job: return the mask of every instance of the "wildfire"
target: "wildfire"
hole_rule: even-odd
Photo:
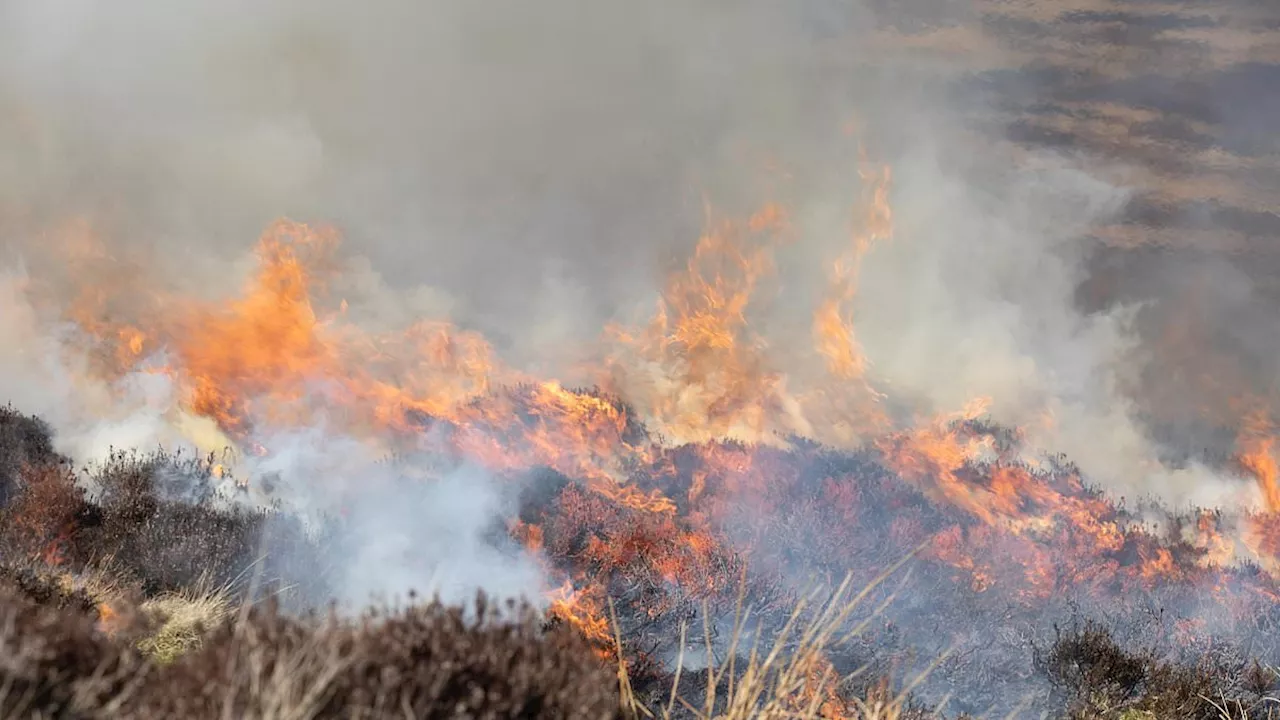
[[[1211,577],[1236,558],[1234,531],[1220,515],[1200,514],[1174,545],[1155,537],[1086,485],[1074,469],[1047,460],[1034,466],[1022,458],[1022,433],[983,421],[992,401],[978,397],[960,411],[905,422],[891,417],[855,328],[860,273],[871,251],[894,237],[890,170],[864,158],[850,246],[827,267],[828,286],[812,315],[812,346],[796,351],[821,377],[787,375],[779,355],[751,323],[791,229],[785,207],[770,204],[742,223],[711,221],[685,264],[667,280],[652,318],[633,327],[618,322],[604,329],[597,390],[579,390],[508,368],[484,336],[441,318],[425,318],[397,332],[369,333],[350,320],[347,299],[330,295],[343,264],[338,232],[282,219],[266,230],[256,247],[256,269],[230,302],[201,301],[176,292],[120,287],[87,270],[63,317],[77,326],[95,372],[110,382],[134,371],[168,376],[179,394],[176,423],[193,440],[217,435],[242,454],[270,455],[275,431],[324,425],[382,451],[423,450],[477,462],[501,478],[547,469],[565,482],[507,528],[560,584],[548,592],[549,611],[607,650],[614,634],[604,611],[611,599],[624,598],[649,619],[692,615],[700,604],[723,601],[747,567],[783,577],[795,561],[784,548],[802,546],[828,581],[859,558],[915,547],[972,593],[1007,592],[1012,602],[1036,603],[1072,587],[1108,592]],[[1269,417],[1250,414],[1239,439],[1239,464],[1261,487],[1268,512],[1243,522],[1250,547],[1261,558],[1279,554],[1280,474]],[[70,244],[85,269],[115,262],[86,228],[77,225]],[[834,687],[833,669],[825,660],[815,665],[810,701],[832,717],[843,711],[838,699],[817,689]],[[216,477],[238,476],[230,459],[210,466]],[[48,562],[58,562],[58,537],[51,537]],[[1048,407],[1041,418],[1046,427],[1056,421]]]

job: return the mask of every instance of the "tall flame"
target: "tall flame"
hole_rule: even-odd
[[[786,414],[787,399],[781,374],[767,365],[764,340],[751,332],[747,310],[759,282],[773,270],[772,253],[786,219],[779,206],[770,205],[753,215],[743,228],[724,221],[702,236],[684,270],[671,275],[650,324],[635,331],[614,324],[605,330],[617,351],[607,360],[607,386],[644,405],[645,414],[661,432],[676,440],[699,441],[728,436],[757,440],[764,436],[774,418]]]

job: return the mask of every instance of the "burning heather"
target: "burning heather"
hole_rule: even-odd
[[[618,653],[609,607],[636,677],[670,672],[681,653],[681,628],[708,628],[720,663],[735,613],[749,612],[763,633],[779,632],[808,587],[873,587],[859,644],[830,659],[844,673],[872,663],[888,673],[920,670],[942,658],[924,687],[932,700],[953,689],[967,710],[1002,709],[1039,689],[1025,674],[1056,624],[1100,617],[1191,659],[1226,641],[1272,656],[1259,630],[1277,616],[1275,517],[1270,506],[1171,513],[1155,503],[1126,506],[1091,485],[1069,459],[1029,447],[1024,429],[993,423],[983,397],[952,413],[914,417],[893,406],[892,388],[880,386],[858,344],[853,313],[861,257],[892,237],[888,167],[865,174],[864,221],[830,269],[831,287],[813,314],[811,359],[824,373],[809,387],[783,371],[747,318],[788,224],[785,210],[772,205],[744,221],[711,226],[686,265],[669,279],[652,319],[635,327],[612,325],[602,333],[591,388],[577,389],[508,368],[482,335],[433,318],[394,332],[368,334],[347,319],[347,303],[329,291],[343,270],[337,232],[282,219],[266,230],[256,249],[257,266],[238,296],[209,302],[127,283],[128,274],[87,234],[67,266],[87,269],[59,320],[68,324],[59,346],[84,372],[72,379],[106,389],[152,384],[164,392],[158,420],[189,444],[216,451],[191,467],[232,503],[266,507],[351,533],[337,584],[340,592],[401,592],[417,586],[455,596],[482,586],[540,597],[550,616],[572,625],[608,656]],[[1240,478],[1253,477],[1265,498],[1275,493],[1270,439],[1249,426],[1238,462]],[[45,289],[34,279],[19,291],[34,309],[45,309]],[[97,286],[88,268],[114,280]],[[900,573],[878,578],[910,556]],[[57,538],[45,557],[58,561]]]
[[[222,582],[245,603],[270,595],[292,612],[337,604],[339,617],[423,591],[460,604],[478,591],[530,600],[552,630],[620,665],[643,703],[692,703],[804,621],[837,638],[810,661],[797,699],[827,717],[859,717],[848,700],[896,686],[948,711],[1005,717],[1099,699],[1080,689],[1105,674],[1117,708],[1137,690],[1207,667],[1260,696],[1271,686],[1250,678],[1280,660],[1280,494],[1272,341],[1212,329],[1266,293],[1217,264],[1176,297],[1116,291],[1126,271],[1117,249],[1197,195],[1196,183],[1147,157],[1126,157],[1099,138],[1157,131],[1163,98],[1124,104],[1137,69],[1076,66],[1083,61],[1031,27],[1141,24],[1141,14],[974,7],[980,18],[921,11],[924,30],[874,4],[659,4],[661,12],[554,0],[547,15],[567,24],[555,33],[516,2],[501,21],[444,1],[432,13],[395,1],[359,17],[286,1],[264,12],[261,33],[205,2],[196,22],[146,2],[0,13],[34,37],[0,52],[0,149],[12,149],[29,177],[0,173],[0,576],[27,595],[96,616],[97,632],[124,633],[120,606],[40,572],[83,578],[112,564],[150,597]],[[1013,66],[1054,95],[1006,126],[999,117],[1023,96],[999,85]],[[1222,184],[1245,165],[1245,139],[1224,137],[1202,163]],[[1178,141],[1243,132],[1218,116],[1183,118]],[[811,601],[843,592],[863,594],[835,617]],[[152,19],[161,32],[128,50],[130,21]],[[446,610],[399,620],[464,632]],[[706,195],[700,214],[671,186],[696,183]],[[252,622],[308,633],[274,609]],[[61,26],[59,12],[97,18],[102,27]],[[87,89],[95,78],[119,83],[109,99]],[[1019,63],[1041,51],[1063,72]]]

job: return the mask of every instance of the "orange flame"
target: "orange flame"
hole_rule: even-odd
[[[684,271],[671,276],[649,326],[633,331],[614,324],[605,331],[616,351],[606,362],[606,385],[628,397],[643,402],[649,420],[664,434],[682,441],[698,441],[735,435],[755,440],[769,427],[770,418],[785,414],[786,401],[780,374],[766,366],[763,341],[749,330],[747,310],[759,281],[773,270],[772,249],[786,223],[781,207],[771,205],[756,213],[746,224],[746,235],[731,223],[721,223],[701,238]]]
[[[1275,438],[1274,424],[1264,411],[1256,409],[1245,414],[1238,444],[1239,448],[1239,460],[1244,469],[1253,476],[1263,494],[1268,512],[1280,512],[1280,469],[1274,452]]]
[[[600,601],[589,591],[575,589],[571,581],[566,580],[563,585],[549,593],[550,605],[550,614],[572,624],[588,639],[603,646],[612,646],[612,640],[609,622],[605,617]]]

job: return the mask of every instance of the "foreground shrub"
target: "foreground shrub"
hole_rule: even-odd
[[[475,612],[432,604],[364,618],[361,622],[289,617],[270,604],[229,619],[210,633],[201,647],[164,666],[155,665],[125,642],[99,630],[89,616],[41,606],[0,589],[0,718],[192,718],[297,718],[620,718],[615,678],[574,634],[542,632],[536,617],[527,611],[503,621],[482,599]]]
[[[620,716],[616,680],[577,636],[566,632],[543,633],[538,620],[526,609],[504,622],[481,597],[473,614],[434,603],[382,615],[370,615],[358,624],[288,617],[270,604],[226,623],[206,638],[200,648],[173,661],[148,688],[138,710],[145,716],[202,718],[229,715],[234,717],[365,718],[394,717],[435,718],[614,718]]]
[[[147,664],[126,646],[97,631],[94,618],[38,605],[5,590],[0,590],[0,717],[75,718],[101,718],[120,717],[133,692],[148,678]]]
[[[1139,718],[1176,718],[1180,720],[1269,720],[1280,715],[1280,702],[1266,695],[1276,683],[1275,674],[1252,661],[1223,662],[1207,656],[1191,666],[1162,661],[1150,650],[1132,650],[1121,647],[1107,630],[1093,622],[1059,634],[1047,655],[1038,663],[1052,686],[1052,705],[1058,709],[1057,716],[1075,720],[1117,720]]]

